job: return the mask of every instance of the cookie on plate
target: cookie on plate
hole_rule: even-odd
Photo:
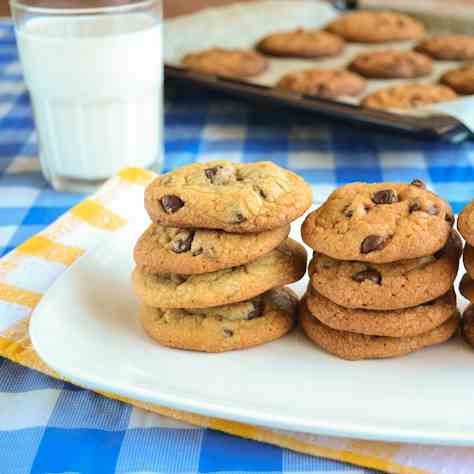
[[[433,67],[432,60],[427,56],[413,51],[391,50],[386,50],[382,51],[373,51],[360,54],[350,63],[349,68],[365,77],[370,78],[388,79],[403,78],[403,79],[420,77],[428,75],[432,72]]]
[[[160,308],[202,308],[225,305],[249,299],[266,291],[295,282],[302,278],[306,269],[306,252],[303,246],[291,239],[288,240],[266,255],[262,256],[251,262],[240,266],[202,274],[184,275],[171,273],[151,274],[144,271],[140,267],[136,267],[132,275],[132,279],[135,292],[141,301],[148,306]]]
[[[209,352],[221,352],[246,348],[266,343],[279,338],[288,333],[295,326],[298,298],[289,288],[281,288],[269,291],[250,300],[230,305],[200,309],[163,309],[140,305],[140,318],[146,332],[154,339],[163,345],[180,349]]]
[[[327,326],[337,330],[376,336],[401,337],[407,337],[414,336],[428,332],[442,324],[457,312],[455,292],[451,290],[439,298],[431,302],[414,307],[400,310],[384,311],[345,308],[334,303],[314,290],[310,289],[305,298],[308,309],[317,319]]]
[[[311,314],[303,301],[300,305],[300,323],[308,338],[326,351],[343,359],[350,360],[355,360],[396,357],[420,350],[424,348],[446,342],[456,333],[460,323],[459,312],[452,316],[442,324],[429,332],[415,336],[407,337],[393,337],[362,335],[344,331],[339,331],[326,326]]]
[[[448,60],[463,61],[474,60],[474,36],[464,35],[437,35],[422,41],[416,46],[415,50],[438,60]]]
[[[214,161],[207,163],[196,163],[158,177],[145,190],[145,207],[152,220],[167,226],[220,229],[234,233],[260,232],[284,226],[300,216],[308,209],[312,202],[312,192],[310,187],[301,177],[270,162],[260,162],[252,164],[238,164],[227,161]]]
[[[344,49],[345,42],[342,38],[323,30],[308,30],[301,28],[291,31],[274,33],[265,37],[258,42],[256,47],[261,52],[267,55],[286,57],[315,58],[333,56],[339,55]]]
[[[459,231],[465,240],[472,246],[474,246],[474,200],[463,209],[459,215],[457,226]]]
[[[436,84],[402,84],[378,90],[364,97],[360,104],[364,107],[375,109],[395,109],[408,110],[431,105],[436,103],[448,101],[456,99],[457,95],[452,89],[444,85]]]
[[[361,262],[338,260],[316,253],[309,266],[312,287],[318,292],[335,303],[348,308],[355,308],[379,310],[390,310],[407,308],[416,306],[438,298],[448,292],[452,286],[457,273],[462,249],[462,241],[454,229],[444,249],[435,255],[383,264],[369,264]]]
[[[468,64],[459,68],[453,69],[446,72],[442,75],[440,81],[444,84],[450,87],[459,94],[467,95],[474,94],[474,64]]]
[[[395,41],[416,40],[420,39],[424,34],[425,30],[423,25],[412,17],[399,13],[387,11],[366,11],[362,10],[349,13],[341,16],[327,25],[327,30],[342,37],[347,41],[361,43],[382,43]]]
[[[474,346],[474,305],[470,304],[465,310],[463,314],[462,325],[462,333],[465,340],[472,346]]]
[[[205,74],[234,78],[247,78],[256,76],[264,72],[268,67],[268,62],[266,58],[257,52],[251,50],[233,49],[228,49],[217,47],[185,55],[182,60],[182,64],[188,68],[194,71]]]
[[[472,302],[474,302],[474,279],[467,273],[465,274],[464,274],[461,280],[459,287],[460,293],[467,299]]]
[[[465,245],[463,256],[463,262],[466,269],[466,270],[471,277],[471,278],[474,277],[474,247],[468,244]]]
[[[167,273],[190,274],[211,272],[226,268],[242,265],[270,252],[287,238],[290,230],[289,225],[258,233],[236,234],[213,229],[187,229],[172,227],[167,227],[157,224],[151,224],[139,239],[134,250],[135,263],[148,273]]]
[[[291,72],[284,75],[277,83],[275,87],[278,89],[300,94],[325,98],[335,98],[343,96],[356,96],[362,93],[366,87],[366,81],[357,74],[346,70],[313,68],[306,70]]]
[[[322,206],[307,216],[302,227],[302,236],[305,243],[318,252],[338,259],[380,263],[393,262],[403,259],[409,259],[434,254],[445,245],[454,221],[452,210],[444,200],[424,188],[424,184],[417,179],[410,184],[381,183],[377,184],[355,183],[344,186],[333,192]]]

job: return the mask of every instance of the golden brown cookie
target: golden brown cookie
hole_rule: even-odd
[[[272,290],[251,300],[226,306],[201,309],[166,309],[154,308],[144,305],[140,306],[140,318],[146,332],[154,339],[163,345],[181,349],[208,352],[221,352],[242,349],[263,344],[279,338],[288,333],[295,325],[298,300],[295,294],[288,288],[281,288]]]
[[[403,84],[379,90],[367,95],[360,104],[364,107],[375,109],[400,109],[405,110],[428,106],[436,103],[454,100],[457,96],[455,92],[450,88],[444,85],[426,84]]]
[[[360,54],[349,64],[349,69],[356,72],[365,77],[370,78],[388,79],[401,78],[415,78],[425,76],[431,73],[433,68],[432,61],[428,56],[412,51],[382,50],[384,51],[374,51]]]
[[[474,36],[464,35],[438,35],[424,40],[417,45],[415,49],[417,51],[428,55],[437,60],[459,60],[461,61],[474,60]]]
[[[132,279],[135,292],[141,301],[148,306],[160,308],[204,308],[225,305],[246,300],[271,289],[295,282],[302,278],[306,269],[306,252],[303,246],[293,240],[289,239],[270,253],[244,265],[208,273],[191,275],[169,274],[152,274],[144,272],[140,267],[136,267],[132,275]]]
[[[363,78],[356,74],[347,70],[321,69],[312,69],[287,73],[278,81],[275,87],[278,89],[300,94],[325,98],[335,98],[343,96],[354,96],[358,95],[364,91],[366,87],[366,82]]]
[[[463,314],[462,325],[462,331],[464,339],[472,346],[474,346],[474,305],[470,304],[465,310]]]
[[[341,53],[344,49],[345,43],[343,39],[326,31],[320,30],[308,30],[301,28],[291,31],[274,33],[267,36],[259,41],[256,46],[259,51],[265,54],[274,56],[287,57],[315,58],[331,56],[335,56]]]
[[[474,200],[463,209],[459,215],[457,225],[458,230],[466,241],[472,246],[474,246]]]
[[[212,229],[187,229],[172,227],[167,227],[157,224],[151,224],[138,241],[134,250],[135,263],[148,273],[169,273],[190,274],[211,272],[226,268],[242,265],[270,252],[287,238],[291,227],[288,225],[259,233],[236,234]]]
[[[395,41],[416,40],[420,39],[423,35],[425,30],[422,24],[413,18],[406,15],[394,12],[384,11],[366,11],[362,10],[349,13],[341,16],[330,23],[326,28],[329,31],[342,37],[347,41],[362,43],[382,43]]]
[[[310,289],[306,296],[306,303],[309,310],[317,319],[327,326],[337,330],[376,336],[401,337],[410,337],[425,333],[444,323],[448,319],[457,311],[455,295],[453,289],[441,297],[431,302],[407,309],[388,311],[379,311],[359,309],[350,309],[337,305],[314,290]]]
[[[268,62],[266,58],[253,50],[229,49],[215,47],[210,49],[194,53],[187,54],[182,60],[183,65],[192,70],[204,74],[235,78],[245,78],[257,76],[263,72],[268,68]]]
[[[333,192],[322,206],[307,216],[302,227],[302,235],[304,242],[315,250],[336,259],[383,263],[432,255],[445,245],[454,221],[451,208],[445,201],[426,189],[419,180],[415,180],[411,184],[381,183],[377,184],[353,183],[342,187]]]
[[[423,257],[389,263],[379,264],[350,261],[336,260],[321,254],[315,254],[308,270],[311,277],[311,285],[318,292],[338,305],[348,308],[354,308],[378,310],[392,310],[413,307],[434,300],[449,291],[453,284],[458,270],[458,266],[462,248],[462,243],[457,233],[453,230],[452,235],[443,251],[439,252],[434,256]]]
[[[310,187],[301,177],[270,162],[261,162],[249,164],[239,164],[223,160],[206,163],[195,163],[158,177],[145,190],[145,207],[152,220],[167,226],[220,229],[235,233],[260,232],[284,226],[303,214],[312,203],[312,192]]]
[[[474,275],[474,247],[468,244],[465,245],[463,256],[463,262],[467,272],[473,279]]]
[[[474,302],[474,278],[473,280],[467,272],[462,278],[459,287],[459,289],[462,295],[467,299],[472,302]]]
[[[355,360],[396,357],[420,350],[426,347],[442,343],[450,339],[456,332],[460,323],[459,313],[453,316],[436,328],[426,333],[417,336],[396,338],[392,337],[363,335],[333,329],[323,324],[308,311],[303,301],[300,305],[300,323],[308,338],[326,351],[343,359],[350,360]]]
[[[440,81],[444,84],[450,87],[459,94],[467,95],[474,94],[474,64],[468,64],[459,68],[453,69],[446,72],[442,75]]]

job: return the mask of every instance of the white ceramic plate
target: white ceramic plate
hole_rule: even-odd
[[[73,382],[89,388],[115,393],[132,398],[188,411],[276,428],[340,436],[437,444],[474,444],[474,417],[472,409],[474,398],[474,351],[457,338],[444,345],[396,359],[354,362],[340,360],[319,350],[298,330],[285,338],[257,348],[222,354],[204,354],[181,351],[160,347],[144,334],[137,319],[137,302],[130,288],[130,275],[133,265],[131,253],[134,243],[147,224],[144,215],[111,240],[80,259],[56,283],[41,301],[32,318],[30,330],[34,346],[45,363]],[[295,286],[301,294],[306,280]],[[298,234],[299,222],[294,225],[294,235]]]

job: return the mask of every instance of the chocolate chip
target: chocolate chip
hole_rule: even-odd
[[[349,205],[346,205],[342,211],[345,217],[350,218],[352,217],[354,213],[353,210],[351,210]]]
[[[410,184],[410,185],[415,186],[422,189],[426,189],[426,185],[422,180],[418,179],[414,179]]]
[[[410,201],[409,206],[409,211],[410,213],[421,210],[421,202],[417,199],[413,199],[415,200]]]
[[[233,222],[234,223],[238,224],[246,221],[247,220],[245,216],[240,212],[236,212],[234,216],[235,216],[235,218]]]
[[[247,319],[250,320],[254,319],[262,315],[262,305],[255,301],[252,301],[251,303],[253,308],[248,314]]]
[[[398,197],[395,191],[391,189],[383,189],[385,190],[380,190],[376,192],[372,195],[372,201],[376,204],[391,204],[397,202],[398,202]]]
[[[204,172],[207,178],[213,183],[216,176],[220,169],[224,168],[220,165],[215,167],[205,169]]]
[[[452,227],[454,224],[454,220],[455,222],[454,216],[451,214],[447,213],[445,216],[445,221]]]
[[[362,241],[361,246],[360,252],[363,254],[367,254],[374,251],[382,249],[385,245],[386,241],[384,237],[377,235],[370,235]]]
[[[225,337],[231,337],[235,334],[234,333],[232,330],[225,328],[224,328],[223,332]]]
[[[184,206],[184,203],[178,196],[174,195],[166,195],[161,198],[160,202],[164,211],[169,214],[171,214],[177,212],[178,210]]]
[[[191,249],[192,242],[194,237],[194,231],[183,231],[173,240],[171,241],[170,245],[173,252],[177,254],[187,252]]]
[[[365,270],[356,273],[352,275],[352,279],[357,282],[362,283],[363,281],[368,280],[376,284],[381,284],[382,278],[381,274],[376,270],[370,267]]]
[[[435,205],[431,205],[426,209],[426,213],[433,216],[438,215],[440,211],[439,207]]]
[[[266,199],[267,197],[266,193],[260,188],[259,187],[258,191],[260,195],[263,199]]]

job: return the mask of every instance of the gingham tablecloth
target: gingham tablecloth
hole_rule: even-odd
[[[0,358],[0,474],[58,472],[102,473],[129,472],[192,473],[319,473],[326,472],[369,473],[374,471],[300,454],[284,449],[188,425],[150,413],[53,379]],[[167,90],[166,125],[166,155],[164,171],[196,161],[222,158],[245,162],[270,159],[299,173],[312,184],[315,197],[322,200],[335,186],[352,181],[409,181],[415,177],[425,181],[458,210],[474,196],[474,143],[468,141],[458,145],[429,141],[419,141],[308,116],[304,117],[285,111],[265,110],[226,99],[218,95],[181,87]],[[23,84],[12,27],[6,20],[0,23],[0,255],[4,255],[48,225],[81,200],[84,196],[53,192],[41,176],[29,97]]]

